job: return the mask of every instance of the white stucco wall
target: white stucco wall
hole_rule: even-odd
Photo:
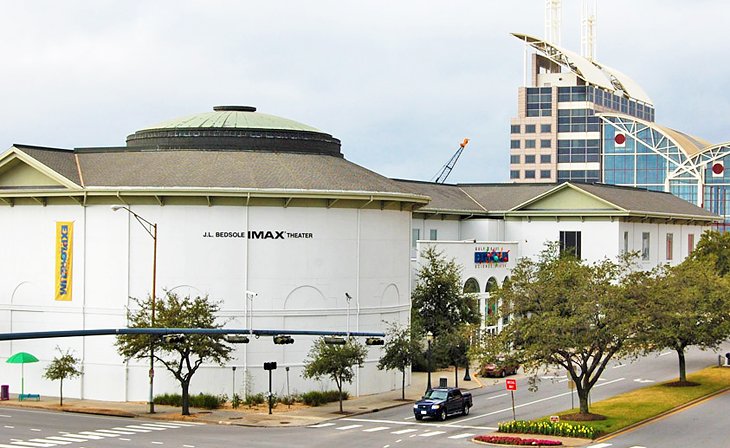
[[[221,318],[229,328],[245,328],[245,290],[257,291],[252,314],[253,328],[346,331],[348,324],[345,291],[351,295],[349,327],[351,331],[384,331],[383,321],[409,322],[409,278],[410,212],[327,208],[166,205],[138,205],[131,209],[158,226],[157,296],[172,288],[178,294],[207,295],[221,302]],[[125,309],[130,303],[129,297],[147,297],[152,285],[152,239],[127,211],[113,212],[108,205],[49,205],[0,207],[0,230],[7,236],[5,256],[0,259],[0,332],[118,328],[126,327]],[[29,351],[42,361],[25,366],[26,391],[56,396],[58,385],[41,378],[43,369],[56,354],[53,347],[69,348],[84,361],[84,378],[63,384],[67,396],[95,399],[145,401],[148,393],[147,361],[126,363],[116,353],[113,336],[0,342],[0,360],[18,351]],[[274,372],[274,391],[286,394],[286,366],[290,367],[289,390],[293,393],[335,386],[301,378],[302,364],[314,337],[295,336],[295,344],[276,346],[269,337],[234,346],[233,359],[227,367],[204,366],[194,377],[190,391],[233,394],[233,366],[237,366],[236,393],[243,392],[244,367],[248,367],[255,393],[266,390],[268,379],[261,367],[265,361],[278,361],[279,369]],[[73,299],[69,302],[54,301],[54,242],[56,221],[74,221],[73,264]],[[374,367],[383,349],[370,346],[368,358],[355,383],[347,389],[353,394],[367,394],[401,387],[398,372],[380,372]],[[248,238],[216,236],[216,232],[244,232],[251,230],[311,234],[312,237],[254,240]],[[20,367],[0,362],[0,381],[16,393],[20,388]],[[178,386],[162,366],[157,366],[154,393],[177,392]]]

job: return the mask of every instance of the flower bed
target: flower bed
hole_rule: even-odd
[[[599,430],[585,425],[578,425],[561,422],[554,423],[546,421],[511,421],[499,424],[499,431],[509,433],[520,433],[550,435],[594,439],[599,435]]]
[[[526,446],[561,446],[563,442],[555,440],[550,440],[527,438],[504,436],[483,435],[475,437],[475,440],[488,443],[509,445]]]

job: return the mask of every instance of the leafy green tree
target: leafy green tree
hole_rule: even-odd
[[[717,348],[730,334],[730,279],[719,276],[714,256],[687,258],[684,262],[674,267],[666,268],[662,274],[656,278],[652,292],[655,299],[648,301],[652,306],[646,330],[650,346],[657,348],[668,348],[677,352],[679,365],[679,384],[688,384],[686,378],[685,349],[690,346],[697,346],[702,349]]]
[[[580,405],[580,415],[589,416],[589,394],[611,359],[616,356],[635,355],[643,348],[634,338],[643,321],[643,303],[648,297],[648,274],[633,271],[630,260],[615,262],[604,260],[590,264],[580,261],[570,255],[561,255],[556,243],[547,244],[537,260],[521,259],[512,272],[511,281],[492,294],[502,301],[501,313],[513,316],[510,322],[498,336],[488,338],[484,354],[484,361],[492,361],[500,354],[508,354],[508,362],[519,362],[529,371],[537,372],[537,368],[561,366],[575,383]]]
[[[345,382],[351,383],[354,378],[355,374],[353,366],[362,366],[367,352],[366,348],[353,338],[348,339],[344,345],[327,344],[322,336],[315,341],[304,364],[303,378],[319,378],[328,377],[334,381],[339,391],[339,412],[343,413],[342,396],[342,388]]]
[[[78,367],[80,360],[72,355],[68,349],[64,353],[59,347],[55,347],[60,352],[60,356],[54,358],[44,372],[44,377],[53,381],[60,380],[59,406],[63,406],[63,381],[68,378],[74,378],[80,376],[82,373]]]
[[[406,370],[420,354],[421,349],[421,345],[417,338],[413,338],[411,330],[408,326],[402,326],[395,322],[388,325],[386,332],[386,338],[383,355],[379,360],[377,367],[381,370],[399,370],[402,374],[402,399],[405,399],[405,384]]]
[[[705,231],[702,235],[696,247],[690,255],[690,258],[694,260],[706,260],[710,257],[715,257],[714,264],[719,275],[726,276],[730,271],[730,232]]]
[[[119,353],[127,359],[149,359],[151,344],[154,344],[154,359],[160,363],[177,379],[181,386],[182,404],[182,415],[190,415],[190,403],[189,388],[191,379],[202,363],[208,361],[222,366],[230,357],[231,347],[224,342],[224,335],[196,334],[189,334],[181,338],[160,338],[154,335],[123,335],[117,336],[116,346]],[[159,297],[155,302],[155,326],[162,328],[201,328],[206,329],[221,328],[222,324],[216,323],[216,314],[219,310],[219,305],[206,297],[181,297],[168,291],[163,301]],[[127,316],[130,328],[151,328],[151,302],[149,298],[144,301],[133,299],[139,307],[135,309],[127,309]]]
[[[473,294],[464,292],[461,277],[461,270],[454,260],[447,261],[441,252],[437,251],[434,247],[429,247],[421,254],[423,262],[416,272],[417,282],[412,294],[412,323],[424,334],[430,331],[436,340],[442,334],[448,333],[463,324],[478,323],[480,318],[478,307],[478,303]]]

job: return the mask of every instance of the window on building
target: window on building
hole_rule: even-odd
[[[535,148],[536,146],[536,141],[532,139],[527,139],[529,140],[525,140],[525,148]]]
[[[688,255],[691,254],[694,249],[695,245],[695,243],[694,245],[695,235],[693,234],[688,234],[688,252],[687,250]]]
[[[520,147],[520,141],[518,140],[511,140],[510,143],[510,148],[513,149],[519,149]]]
[[[480,291],[479,283],[478,282],[475,278],[471,277],[465,282],[463,290],[464,293],[479,293]]]
[[[510,158],[510,163],[513,164],[519,164],[520,162],[520,155],[511,155]]]
[[[551,163],[551,155],[549,154],[544,154],[540,155],[540,163]]]
[[[541,124],[541,132],[544,133],[551,133],[551,124]]]
[[[511,133],[514,134],[519,134],[521,131],[521,126],[519,125],[511,125],[510,128]]]
[[[577,259],[581,259],[581,231],[560,231],[559,237],[560,237],[559,241],[561,253],[569,253],[574,255]]]
[[[629,233],[628,231],[624,231],[623,236],[623,253],[628,253],[629,251]]]
[[[551,146],[551,140],[549,139],[541,139],[540,142],[540,147],[543,148],[550,148]]]
[[[666,260],[671,261],[669,260],[673,260],[673,234],[671,233],[667,233],[666,236]]]
[[[534,164],[535,162],[535,155],[525,155],[525,163],[528,164]]]
[[[524,175],[525,179],[534,179],[535,177],[535,170],[525,170]]]
[[[641,254],[642,260],[646,261],[650,260],[650,233],[648,232],[643,232],[642,235],[642,245]]]
[[[432,241],[437,241],[438,239],[438,230],[436,229],[430,229],[429,234],[430,232],[430,238],[428,238]]]
[[[536,131],[536,125],[532,124],[526,124],[525,127],[525,133],[535,133]]]
[[[510,170],[510,179],[519,179],[520,177],[520,171],[518,170]]]
[[[414,250],[416,248],[416,244],[417,242],[420,238],[420,229],[416,228],[415,228],[413,229],[412,230],[412,242],[411,246]]]
[[[551,170],[540,170],[540,178],[543,179],[547,179],[551,178]]]

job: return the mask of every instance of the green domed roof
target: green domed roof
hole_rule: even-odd
[[[183,129],[206,128],[247,129],[260,129],[322,132],[316,128],[288,119],[272,115],[256,112],[256,107],[244,106],[215,106],[213,112],[200,113],[169,120],[141,129],[143,131],[157,129]]]

